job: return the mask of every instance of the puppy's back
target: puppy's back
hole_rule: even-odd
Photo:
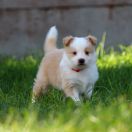
[[[47,54],[46,55],[43,59],[42,61],[43,65],[42,65],[45,71],[49,84],[51,84],[56,87],[61,88],[60,84],[61,85],[60,66],[59,68],[60,62],[62,58],[64,50],[62,49],[57,49],[52,52],[50,52]]]

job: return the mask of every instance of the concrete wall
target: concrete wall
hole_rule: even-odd
[[[107,47],[114,46],[118,44],[131,44],[132,40],[132,0],[0,0],[0,54],[5,55],[11,55],[20,56],[32,53],[33,52],[38,52],[38,51],[42,52],[42,47],[45,36],[48,30],[52,25],[56,25],[59,31],[59,41],[58,45],[62,48],[62,37],[70,34],[77,36],[85,36],[89,34],[89,33],[97,36],[99,42],[104,31],[107,33],[107,40],[106,45]]]

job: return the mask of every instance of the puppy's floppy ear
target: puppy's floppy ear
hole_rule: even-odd
[[[65,47],[68,47],[73,40],[75,38],[72,36],[68,36],[64,38],[63,39],[63,43]]]
[[[95,46],[97,42],[97,38],[95,36],[89,35],[88,34],[87,38],[91,43],[91,44]]]

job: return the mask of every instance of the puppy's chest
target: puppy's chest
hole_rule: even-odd
[[[74,83],[80,83],[84,88],[87,87],[88,84],[93,82],[91,74],[90,74],[86,72],[81,73],[77,73],[73,72],[71,75],[71,77],[68,77],[72,80],[76,82]]]
[[[81,92],[85,91],[89,84],[93,84],[94,82],[94,78],[92,74],[93,73],[91,73],[88,71],[78,72],[66,70],[66,72],[64,69],[63,74],[63,78],[67,79],[65,80],[70,80]]]

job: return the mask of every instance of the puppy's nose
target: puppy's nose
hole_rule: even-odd
[[[81,59],[80,58],[78,62],[80,63],[78,64],[84,64],[85,62],[86,61],[82,58]]]

